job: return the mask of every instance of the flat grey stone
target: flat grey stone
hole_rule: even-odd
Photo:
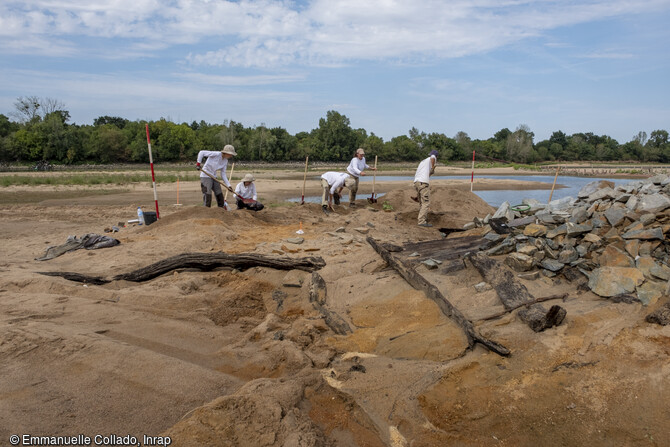
[[[589,195],[586,199],[587,203],[592,203],[597,200],[608,199],[614,199],[619,197],[623,193],[615,191],[615,190],[608,186],[604,188],[600,189]]]
[[[610,181],[601,180],[597,180],[589,183],[580,189],[577,196],[580,198],[586,198],[597,191],[606,187],[614,188],[614,183]]]
[[[558,260],[559,262],[564,264],[568,264],[575,261],[579,259],[579,256],[578,251],[571,247],[561,251],[558,256]]]
[[[635,209],[638,213],[657,213],[666,209],[670,206],[670,199],[662,194],[658,193],[656,194],[645,195],[639,197],[637,205]]]
[[[656,239],[660,240],[664,240],[664,235],[662,229],[659,227],[653,228],[638,230],[634,230],[626,232],[621,236],[625,239],[631,239],[652,240]]]
[[[589,218],[588,213],[586,209],[584,208],[578,208],[573,211],[572,215],[569,219],[569,222],[575,223],[576,224],[580,224],[584,222]]]
[[[605,218],[607,219],[611,226],[616,226],[621,223],[625,216],[628,210],[624,208],[620,208],[610,207],[604,214]]]
[[[637,206],[639,201],[637,197],[637,196],[632,195],[626,203],[626,208],[632,211],[636,209]]]
[[[648,213],[650,214],[645,214],[640,217],[639,222],[646,226],[656,221],[656,215],[653,213]]]
[[[593,230],[593,226],[589,224],[574,224],[569,221],[566,225],[566,233],[568,236],[572,236],[590,232]]]
[[[505,263],[513,269],[518,272],[524,272],[530,270],[533,266],[534,262],[534,258],[530,256],[520,253],[512,253],[505,259]]]
[[[287,238],[285,241],[289,243],[296,244],[301,244],[304,242],[304,238],[300,237],[296,237],[294,238]]]
[[[548,270],[552,272],[556,272],[560,270],[564,267],[564,264],[558,261],[553,259],[545,258],[540,263],[541,266]]]
[[[567,228],[565,224],[564,224],[548,231],[545,238],[552,239],[560,235],[563,235],[567,233]]]
[[[536,219],[536,217],[531,215],[532,216],[528,216],[520,218],[514,219],[508,222],[508,226],[513,228],[515,227],[524,226],[526,225],[535,223]]]
[[[591,290],[599,296],[610,297],[632,293],[636,290],[636,287],[644,282],[644,276],[637,268],[617,267],[600,267],[595,269],[589,274],[589,280],[588,285]]]

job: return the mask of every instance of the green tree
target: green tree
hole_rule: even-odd
[[[96,126],[90,136],[88,147],[88,155],[102,163],[113,163],[126,161],[128,158],[126,151],[128,147],[127,140],[122,130],[111,124],[104,124],[106,125]]]
[[[410,158],[405,158],[411,160],[419,160],[427,157],[431,150],[437,150],[439,154],[437,159],[443,162],[460,158],[460,150],[456,140],[448,137],[442,133],[431,133],[426,136],[424,148],[419,152],[415,154],[408,154]]]
[[[662,148],[669,144],[669,135],[667,131],[663,130],[655,130],[651,132],[651,133],[647,144],[657,148]]]
[[[315,139],[316,147],[315,155],[321,160],[332,161],[344,161],[352,157],[358,146],[359,140],[359,135],[354,132],[350,125],[350,121],[346,116],[332,110],[327,112],[326,117],[319,120],[319,127],[313,131]]]
[[[7,150],[11,159],[18,161],[35,161],[42,158],[41,143],[40,139],[37,133],[30,131],[25,128],[23,128],[18,130],[9,136],[8,146]]]
[[[516,130],[507,137],[506,146],[506,151],[507,159],[512,161],[524,163],[532,162],[534,160],[533,145],[533,139],[534,135],[526,125],[523,124],[518,126]]]
[[[115,126],[119,129],[123,129],[129,121],[126,119],[119,117],[104,116],[100,116],[94,120],[93,126],[100,126],[110,124]]]

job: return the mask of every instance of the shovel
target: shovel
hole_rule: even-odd
[[[228,190],[226,190],[224,197],[224,207],[227,211],[228,210],[226,205],[225,205],[227,202]],[[233,173],[234,171],[235,163],[232,163],[229,180],[232,180]]]
[[[306,156],[305,167],[303,183],[302,192],[301,202],[300,205],[304,205],[304,197],[305,191],[306,179],[308,163],[308,156]]]
[[[207,176],[211,178],[215,181],[220,184],[229,191],[233,194],[233,196],[238,198],[244,201],[246,200],[235,193],[231,187],[229,187],[223,182],[218,179],[214,176],[210,174],[206,171],[203,169],[201,169],[201,172],[204,172]],[[224,198],[224,202],[225,204],[225,200]]]
[[[377,158],[377,154],[375,157],[374,169],[375,168],[373,172],[373,181],[372,192],[371,197],[367,199],[369,203],[377,203],[377,199],[375,196],[375,188],[376,178]]]

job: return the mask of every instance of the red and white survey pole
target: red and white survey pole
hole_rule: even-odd
[[[155,178],[153,162],[150,140],[148,122],[146,125],[146,131],[148,147],[149,157],[150,161],[151,173],[153,186],[154,200],[155,200],[156,218],[159,219],[160,218],[159,213],[158,203],[157,196],[157,192]]]
[[[475,155],[475,151],[473,150],[472,166],[471,183],[471,193],[473,190],[474,172]]]

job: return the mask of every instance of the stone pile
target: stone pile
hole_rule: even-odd
[[[659,175],[651,178],[615,187],[611,181],[596,181],[589,183],[580,190],[577,198],[568,197],[545,204],[533,199],[523,199],[523,206],[511,207],[508,202],[503,203],[494,215],[468,224],[464,227],[482,235],[491,242],[485,253],[491,256],[504,255],[506,264],[518,272],[533,272],[528,275],[537,277],[541,274],[550,277],[561,276],[572,282],[577,281],[600,296],[629,301],[638,300],[645,304],[655,301],[663,294],[670,278],[670,245],[664,237],[670,230],[670,176]]]

